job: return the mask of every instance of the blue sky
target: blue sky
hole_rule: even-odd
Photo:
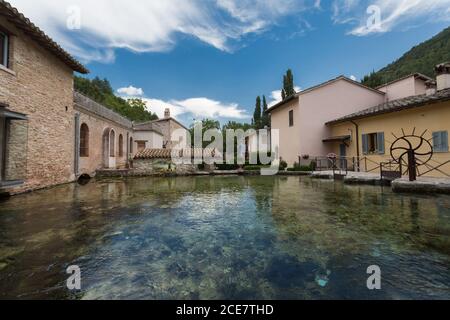
[[[342,74],[359,79],[372,70],[381,68],[399,57],[413,46],[431,37],[450,25],[450,0],[328,0],[168,0],[164,1],[122,0],[59,0],[10,0],[14,5],[66,49],[87,65],[93,76],[107,77],[120,96],[137,96],[145,99],[150,109],[161,115],[165,107],[170,107],[173,115],[188,125],[195,119],[208,117],[220,120],[250,121],[256,96],[266,94],[268,102],[275,103],[278,99],[282,76],[289,67],[293,70],[297,89],[306,88]]]

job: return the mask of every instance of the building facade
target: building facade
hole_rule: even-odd
[[[280,157],[292,166],[302,157],[313,157],[326,155],[332,151],[328,145],[320,142],[330,136],[330,130],[324,123],[345,115],[384,102],[386,98],[384,92],[367,87],[343,76],[337,78],[300,92],[274,106],[268,110],[271,116],[271,130],[278,130],[280,143],[279,150]]]
[[[181,141],[187,141],[187,130],[177,121],[169,116],[153,125],[146,127],[138,126],[135,131],[132,122],[100,104],[74,91],[73,75],[74,71],[85,75],[89,71],[65,51],[31,22],[5,1],[0,0],[0,193],[13,194],[43,188],[74,181],[84,175],[93,176],[98,169],[108,169],[125,168],[137,152],[141,142],[145,141],[144,148],[163,148],[163,144],[171,145],[171,136],[176,129],[183,128],[185,135]]]
[[[69,182],[75,180],[74,163],[74,150],[73,79],[73,72],[87,73],[88,71],[33,24],[4,1],[0,1],[0,159],[0,189],[15,187],[23,191]]]
[[[405,135],[418,155],[418,175],[433,177],[450,177],[450,159],[448,135],[450,131],[450,63],[436,66],[437,76],[436,82],[428,80],[428,88],[420,89],[419,94],[398,98],[326,123],[334,137],[342,137],[343,141],[328,142],[334,153],[339,154],[342,144],[345,145],[347,156],[347,165],[354,167],[355,159],[360,159],[358,165],[360,171],[380,173],[382,163],[387,164],[402,155],[398,153],[409,148],[406,141],[401,138]],[[414,75],[407,80],[412,84]],[[417,137],[423,137],[426,141],[422,141]],[[406,158],[402,163],[406,167]],[[403,95],[408,95],[412,92],[409,91]]]
[[[166,109],[165,112],[164,118],[157,120],[140,124],[136,124],[137,129],[144,127],[152,126],[156,130],[163,135],[163,148],[166,149],[182,149],[190,146],[190,133],[188,128],[187,128],[177,120],[170,115],[170,109]]]

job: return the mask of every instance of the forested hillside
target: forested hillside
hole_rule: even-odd
[[[75,90],[85,95],[109,108],[133,121],[140,122],[149,121],[158,119],[157,115],[148,111],[147,111],[145,103],[140,99],[132,99],[126,100],[115,95],[110,83],[106,78],[102,80],[97,77],[91,80],[89,79],[75,76],[74,83]]]
[[[399,59],[386,67],[365,77],[362,81],[362,83],[371,87],[376,87],[388,82],[395,80],[413,73],[418,72],[434,78],[434,66],[440,63],[450,61],[450,27],[449,27],[431,39],[413,48]]]

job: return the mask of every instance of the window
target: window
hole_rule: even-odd
[[[289,126],[292,127],[294,126],[294,111],[292,110],[290,111],[289,112]]]
[[[123,149],[124,149],[123,146],[123,136],[121,133],[119,136],[119,157],[123,157],[124,154]]]
[[[133,152],[133,139],[134,138],[130,137],[130,140],[129,151],[131,155]]]
[[[385,140],[383,131],[378,133],[364,134],[363,133],[362,138],[363,154],[367,155],[368,154],[381,154],[381,155],[385,154]]]
[[[4,66],[4,67],[8,67],[9,53],[9,36],[4,33],[0,32],[0,64]]]
[[[80,157],[89,157],[89,130],[88,126],[84,123],[81,125],[80,132]]]
[[[115,157],[115,132],[112,130],[111,129],[110,136],[110,157]]]
[[[433,146],[434,152],[448,152],[449,150],[448,137],[448,131],[441,131],[437,132],[433,132]]]
[[[25,115],[13,112],[0,105],[0,189],[6,187],[10,187],[22,184],[25,179],[26,169],[27,149],[28,127],[27,117]]]
[[[145,150],[146,146],[146,141],[137,141],[137,151],[140,152]]]

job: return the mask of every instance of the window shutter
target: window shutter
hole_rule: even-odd
[[[368,136],[367,134],[363,134],[362,137],[362,144],[363,154],[366,155],[368,154]]]
[[[448,152],[449,150],[448,137],[448,133],[447,131],[443,131],[441,135],[441,151],[444,152]]]
[[[381,155],[385,154],[385,143],[384,132],[379,132],[381,133],[377,133],[377,141],[378,147],[377,145],[378,151],[378,153]]]
[[[440,144],[440,136],[439,132],[433,132],[433,148],[434,152],[439,152]]]

